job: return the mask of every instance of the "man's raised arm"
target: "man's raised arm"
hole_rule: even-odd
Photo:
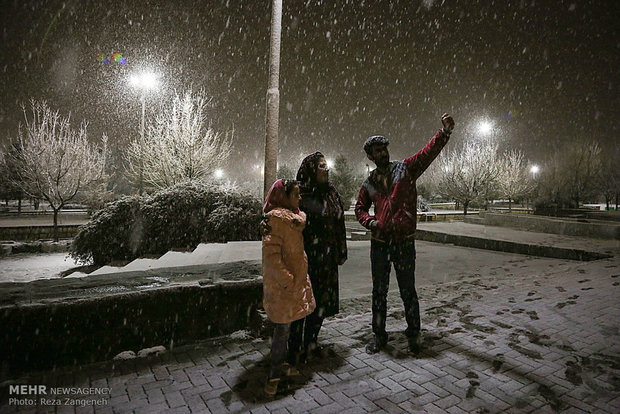
[[[438,131],[422,150],[410,157],[405,159],[404,162],[410,175],[415,179],[416,179],[429,167],[432,162],[439,154],[443,148],[447,143],[455,124],[453,119],[449,114],[445,113],[442,116],[442,122],[444,127]]]

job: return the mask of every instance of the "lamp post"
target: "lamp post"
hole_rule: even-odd
[[[145,115],[146,91],[156,89],[159,83],[156,75],[149,71],[132,75],[129,80],[129,83],[134,87],[140,89],[141,93],[140,99],[141,101],[141,111],[140,134],[140,145],[143,151],[145,128]],[[143,189],[143,167],[141,164],[139,174],[139,195],[142,195]]]
[[[279,77],[280,55],[281,24],[282,14],[282,0],[272,0],[271,32],[269,68],[269,77],[267,95],[266,122],[265,154],[264,173],[264,190],[263,197],[266,196],[271,186],[276,179],[277,173],[278,137],[279,107]]]

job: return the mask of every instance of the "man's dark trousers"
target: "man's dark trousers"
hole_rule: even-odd
[[[394,266],[401,296],[405,309],[405,315],[408,326],[406,336],[410,338],[419,334],[421,325],[420,318],[419,302],[415,286],[415,240],[412,238],[406,241],[395,243],[385,243],[372,238],[370,255],[373,286],[372,297],[372,330],[375,335],[382,338],[386,337],[387,296],[389,285],[389,278],[392,262]]]

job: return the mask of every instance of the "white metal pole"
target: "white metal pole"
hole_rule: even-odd
[[[273,0],[272,5],[271,34],[270,49],[269,72],[269,78],[267,94],[266,119],[265,155],[264,172],[264,196],[265,198],[270,187],[276,179],[277,169],[278,143],[279,113],[279,77],[280,55],[281,31],[282,7],[282,0]]]

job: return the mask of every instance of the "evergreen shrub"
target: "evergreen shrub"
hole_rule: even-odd
[[[89,222],[81,228],[71,247],[71,256],[80,262],[101,265],[116,261],[126,261],[148,255],[161,255],[172,249],[191,249],[203,242],[224,242],[238,240],[260,240],[259,224],[261,220],[261,202],[252,196],[233,189],[209,185],[181,184],[144,197],[129,196],[107,204],[103,209],[94,214]]]

